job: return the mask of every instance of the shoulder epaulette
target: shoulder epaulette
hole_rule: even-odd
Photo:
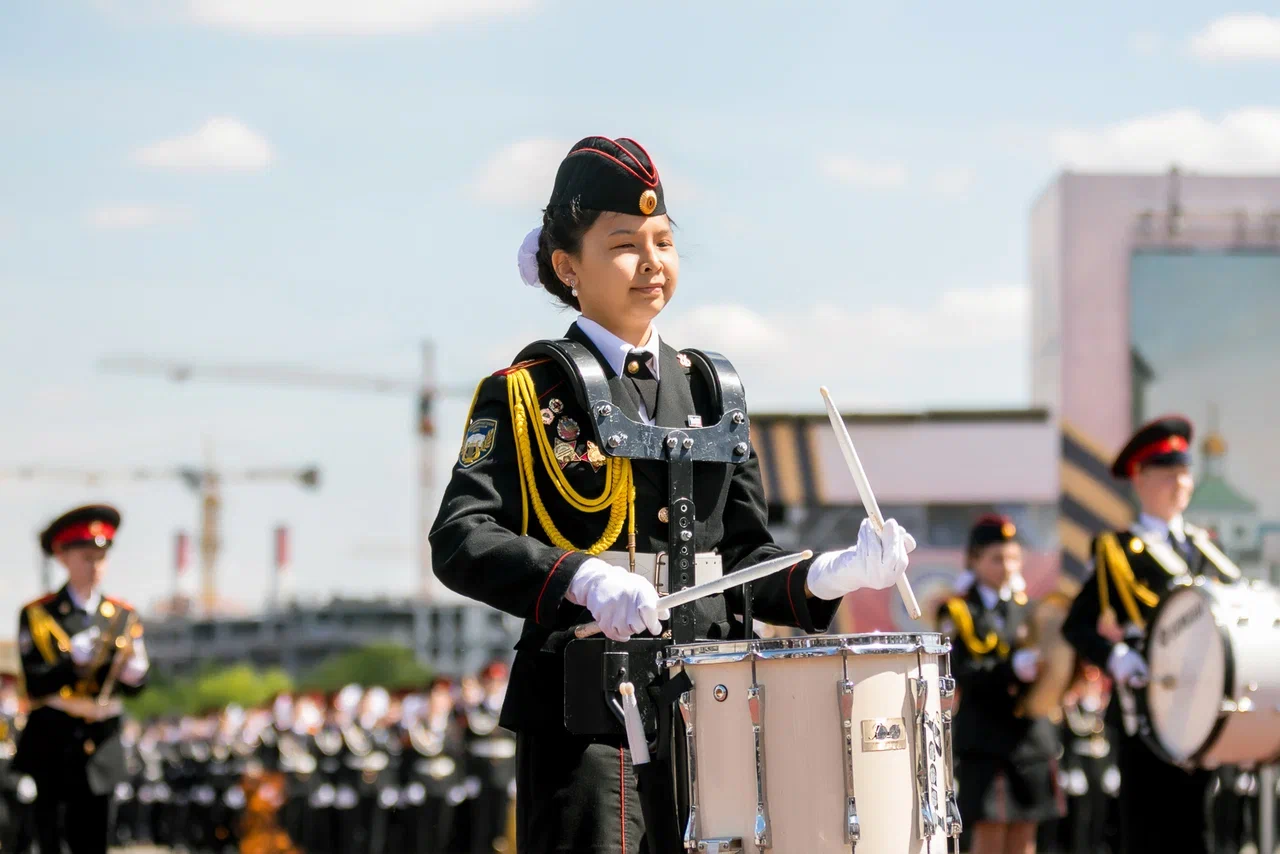
[[[35,605],[46,605],[53,601],[57,597],[57,593],[49,593],[37,599],[28,602],[22,607],[25,609]]]
[[[104,595],[103,599],[117,607],[129,611],[136,610],[130,603],[117,597]]]
[[[525,369],[546,363],[551,359],[532,359],[514,364],[506,368],[494,372],[491,376],[498,377],[504,377],[519,370]]]

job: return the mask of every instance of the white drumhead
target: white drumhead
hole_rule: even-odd
[[[1147,653],[1150,675],[1147,697],[1150,724],[1158,741],[1175,761],[1187,761],[1206,744],[1220,715],[1225,691],[1224,683],[1227,654],[1221,633],[1215,621],[1210,594],[1199,588],[1177,589],[1168,595],[1156,622],[1149,627]]]

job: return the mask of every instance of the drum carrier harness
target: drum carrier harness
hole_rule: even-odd
[[[666,461],[668,474],[668,592],[683,590],[694,584],[697,514],[694,499],[694,462],[741,464],[750,459],[749,424],[742,382],[733,366],[719,354],[691,349],[681,351],[690,361],[690,367],[712,395],[713,417],[703,427],[674,427],[651,425],[631,420],[613,400],[607,377],[597,357],[585,346],[569,339],[536,341],[518,354],[516,362],[545,358],[553,360],[567,376],[577,400],[588,416],[585,426],[604,455],[635,460]],[[683,825],[688,815],[689,792],[676,791],[675,779],[687,779],[683,740],[672,738],[676,702],[693,686],[685,672],[668,678],[663,663],[667,647],[696,641],[696,602],[673,609],[669,631],[661,638],[636,638],[622,643],[603,638],[573,639],[564,650],[564,723],[569,732],[587,737],[615,739],[626,735],[618,688],[627,681],[634,685],[646,736],[657,735],[650,745],[651,762],[635,766],[639,794],[652,851],[678,851],[684,847]],[[743,621],[748,638],[753,625],[749,585],[745,585]]]

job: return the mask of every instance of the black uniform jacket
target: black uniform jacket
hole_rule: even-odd
[[[477,391],[468,427],[473,447],[463,447],[430,536],[435,574],[452,590],[525,619],[500,723],[510,729],[563,725],[563,648],[572,638],[572,626],[592,621],[588,611],[564,599],[575,572],[590,556],[579,550],[589,548],[604,530],[609,514],[577,512],[557,491],[539,455],[531,431],[536,485],[552,521],[575,550],[553,546],[530,501],[527,535],[521,536],[524,515],[508,386],[513,367],[483,380]],[[753,452],[743,464],[695,463],[696,552],[719,552],[726,574],[783,553],[766,528],[766,505],[758,461]],[[542,411],[527,413],[529,430],[546,430],[550,440],[571,446],[559,464],[573,489],[590,499],[603,493],[606,469],[568,376],[553,361],[527,363]],[[808,561],[752,584],[753,616],[771,624],[796,627],[808,632],[826,631],[840,602],[805,597]],[[687,427],[689,415],[716,418],[714,396],[676,351],[662,341],[655,422],[662,426]],[[633,461],[637,552],[666,552],[668,532],[658,513],[668,502],[667,468],[662,461]],[[744,638],[740,588],[699,601],[696,622],[707,639]],[[603,357],[575,323],[566,336],[591,349],[608,377],[614,403],[638,422],[638,407]],[[626,551],[626,528],[608,551]]]
[[[1099,632],[1099,620],[1103,613],[1102,600],[1104,596],[1120,630],[1129,638],[1144,637],[1146,627],[1159,601],[1184,578],[1204,576],[1229,583],[1239,580],[1239,570],[1221,555],[1204,530],[1186,524],[1189,550],[1185,556],[1178,554],[1168,540],[1136,524],[1128,530],[1103,533],[1093,541],[1093,569],[1076,598],[1063,626],[1063,634],[1082,656],[1105,670],[1115,642]],[[1126,599],[1132,603],[1132,612],[1126,605]]]
[[[117,599],[103,596],[92,615],[77,608],[65,587],[24,607],[20,617],[18,638],[25,688],[32,708],[17,747],[14,767],[32,776],[39,786],[54,786],[86,778],[92,792],[105,795],[128,776],[126,757],[120,738],[120,717],[89,721],[47,704],[59,700],[92,705],[108,679],[115,647],[108,644],[124,631],[139,639],[143,628],[131,606]],[[95,624],[102,633],[95,667],[78,668],[74,665],[68,639]],[[146,684],[131,686],[115,679],[111,699],[138,694]]]
[[[979,756],[1020,761],[1049,759],[1056,750],[1055,728],[1048,719],[1023,717],[1018,713],[1018,702],[1030,686],[1015,675],[1012,665],[1013,653],[1027,644],[1031,609],[1025,597],[998,600],[993,608],[986,608],[977,583],[963,596],[954,597],[941,608],[939,621],[941,629],[952,638],[952,671],[957,681],[958,707],[955,718],[954,749],[957,756]]]

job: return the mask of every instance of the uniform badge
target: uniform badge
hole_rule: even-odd
[[[686,354],[682,353],[677,353],[677,360],[680,365],[687,368],[691,367],[691,360]]]
[[[563,410],[563,403],[561,400],[552,398],[548,403],[548,407],[552,413],[557,414],[561,413]]]
[[[59,612],[64,616],[69,614],[71,610],[70,604],[64,601],[59,608]]]
[[[562,470],[573,463],[578,461],[578,457],[574,446],[562,441],[557,441],[554,447],[555,456]]]
[[[115,615],[116,609],[112,603],[104,600],[101,605],[100,612],[103,616],[109,619]]]
[[[555,418],[555,414],[548,408],[543,408],[541,411],[541,416],[543,424],[547,426],[551,425]]]
[[[557,428],[557,435],[566,442],[574,442],[578,436],[580,431],[578,423],[573,419],[567,416],[560,418]]]
[[[464,468],[469,468],[482,460],[492,452],[495,443],[498,426],[496,419],[483,418],[473,420],[468,428],[459,458],[459,464]]]
[[[652,214],[657,207],[658,202],[656,193],[650,189],[646,189],[641,195],[639,201],[639,208],[641,213],[646,216]]]
[[[585,460],[592,465],[593,469],[597,471],[607,463],[607,459],[594,442],[587,441]]]

